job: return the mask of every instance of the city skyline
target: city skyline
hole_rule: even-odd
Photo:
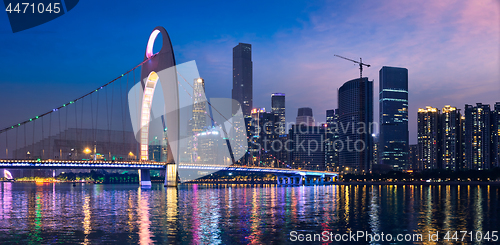
[[[91,3],[81,3],[69,14],[43,25],[13,35],[5,14],[0,29],[3,34],[0,39],[3,46],[12,48],[2,49],[3,65],[9,67],[0,79],[0,85],[10,88],[0,91],[0,103],[11,105],[2,110],[7,116],[0,121],[0,126],[8,126],[82,94],[136,65],[141,59],[146,35],[155,25],[177,19],[185,20],[177,26],[168,26],[178,62],[196,60],[200,69],[200,74],[207,81],[207,97],[228,97],[231,93],[231,50],[239,41],[253,44],[254,78],[254,108],[270,107],[269,95],[276,91],[287,93],[287,110],[293,112],[302,107],[312,107],[318,122],[323,121],[327,109],[336,109],[336,90],[343,82],[358,77],[356,66],[332,56],[338,54],[354,59],[361,58],[373,66],[364,70],[364,75],[374,82],[374,91],[378,90],[378,71],[383,65],[409,68],[409,118],[410,144],[417,143],[417,109],[430,105],[440,108],[449,104],[463,110],[465,104],[494,104],[500,92],[499,71],[499,25],[499,10],[497,2],[459,3],[442,2],[425,4],[392,2],[359,4],[351,3],[326,3],[321,1],[311,3],[289,3],[287,10],[280,10],[279,3],[272,3],[267,10],[253,10],[268,17],[264,20],[251,19],[251,13],[241,13],[243,18],[238,18],[230,12],[242,5],[226,6],[220,11],[211,6],[194,13],[205,21],[189,20],[167,8],[170,17],[149,17],[139,23],[123,15],[119,8],[130,9],[130,5],[107,7],[114,10],[106,14],[100,10],[92,14],[107,16],[94,29],[78,21],[90,14]],[[151,5],[136,6],[136,17],[146,16]],[[238,19],[233,23],[222,22],[222,17],[204,18],[210,12],[222,13],[225,19]],[[355,39],[360,33],[369,37],[369,41]],[[296,116],[289,112],[286,122],[293,122]],[[226,23],[210,30],[203,26]],[[185,8],[182,3],[175,3],[175,8]],[[127,50],[124,55],[117,55],[123,49]],[[374,104],[374,111],[378,112],[378,103]],[[378,121],[378,113],[374,113],[374,121]]]

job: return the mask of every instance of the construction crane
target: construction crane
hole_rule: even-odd
[[[342,56],[338,55],[334,55],[334,56],[345,59],[346,60],[351,61],[355,63],[359,64],[360,74],[360,79],[362,79],[362,76],[363,66],[370,67],[370,65],[368,64],[366,64],[362,62],[362,58],[361,57],[359,62]]]

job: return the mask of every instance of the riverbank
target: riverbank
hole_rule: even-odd
[[[396,182],[380,181],[369,181],[365,182],[337,182],[334,184],[339,185],[483,185],[500,186],[500,182],[498,181],[447,181],[437,182],[415,181],[400,181]]]

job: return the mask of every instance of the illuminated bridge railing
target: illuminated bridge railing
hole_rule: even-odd
[[[165,163],[151,162],[141,162],[137,161],[131,162],[93,161],[65,161],[45,160],[41,161],[33,160],[0,160],[0,168],[88,168],[118,168],[141,169],[165,169]]]
[[[88,168],[119,168],[142,169],[165,169],[165,163],[148,161],[129,161],[125,162],[111,161],[72,161],[44,160],[40,161],[36,160],[0,160],[0,168]],[[292,169],[273,168],[238,166],[212,165],[186,164],[179,164],[177,168],[182,169],[214,170],[219,171],[233,171],[256,172],[276,174],[280,174],[316,176],[338,176],[337,172]]]
[[[267,172],[275,174],[289,174],[293,175],[324,176],[324,175],[331,176],[338,176],[337,172],[318,171],[310,170],[289,169],[275,168],[251,167],[235,166],[213,165],[207,165],[185,164],[179,164],[178,169],[185,169],[213,170],[226,171],[235,171],[258,172]]]

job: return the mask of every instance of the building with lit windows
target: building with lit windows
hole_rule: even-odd
[[[339,128],[346,128],[347,130],[341,130],[339,137],[339,141],[342,145],[338,146],[339,152],[339,165],[342,171],[362,173],[371,171],[371,166],[373,155],[372,139],[373,125],[373,81],[369,81],[366,77],[351,80],[345,83],[339,88],[338,93],[339,116],[338,123]]]
[[[418,170],[418,145],[416,144],[412,145],[409,145],[409,164],[408,169],[411,170]]]
[[[272,109],[272,113],[273,113],[279,117],[279,135],[285,135],[286,133],[286,125],[285,104],[285,94],[283,93],[273,93],[271,97],[272,102],[271,103]]]
[[[291,168],[297,169],[318,170],[322,171],[326,170],[324,145],[325,143],[325,127],[321,126],[308,126],[304,124],[296,124],[289,129],[288,138],[289,143],[287,147],[289,154],[288,163]]]
[[[266,112],[265,108],[254,108],[251,114],[252,118],[251,127],[253,131],[250,138],[251,143],[249,147],[250,155],[249,161],[251,166],[274,167],[278,167],[279,163],[279,157],[278,150],[281,150],[279,144],[275,144],[275,140],[279,141],[279,116],[271,112]]]
[[[487,104],[477,103],[476,106],[465,104],[465,162],[464,164],[466,168],[475,170],[490,169],[491,165],[491,126],[490,115],[491,117],[490,105]]]
[[[196,162],[199,156],[203,156],[200,151],[200,145],[196,136],[202,132],[207,130],[207,105],[205,93],[205,83],[203,78],[194,79],[193,86],[193,94],[192,98],[193,102],[192,111],[192,118],[189,122],[189,127],[191,132],[188,147],[189,158],[191,158],[190,162]]]
[[[494,111],[493,109],[491,117],[492,125],[492,155],[491,155],[494,168],[495,167],[500,167],[500,102],[496,102],[494,106]]]
[[[421,170],[436,169],[440,168],[440,139],[439,128],[440,124],[439,115],[439,109],[428,106],[425,109],[421,108],[418,109],[418,127],[417,131],[418,135],[418,169]]]
[[[380,128],[378,154],[379,158],[378,163],[392,166],[396,170],[405,170],[409,169],[407,165],[408,161],[409,134],[408,129],[408,71],[406,68],[390,67],[384,66],[379,72],[379,96]]]
[[[253,76],[252,49],[251,44],[240,43],[233,48],[233,79],[232,98],[240,103],[244,117],[250,117],[251,111],[253,108]],[[238,108],[239,107],[233,107],[233,115]]]
[[[459,169],[462,161],[461,154],[461,117],[460,110],[455,107],[453,107],[446,105],[442,110],[440,123],[441,129],[440,128],[441,138],[440,152],[441,158],[441,167],[444,169],[455,170]]]
[[[326,111],[326,124],[324,125],[325,129],[325,161],[327,170],[337,171],[338,163],[338,153],[336,149],[335,141],[339,139],[338,128],[336,127],[336,123],[338,119],[338,110],[331,109]],[[334,112],[337,111],[337,113]]]

